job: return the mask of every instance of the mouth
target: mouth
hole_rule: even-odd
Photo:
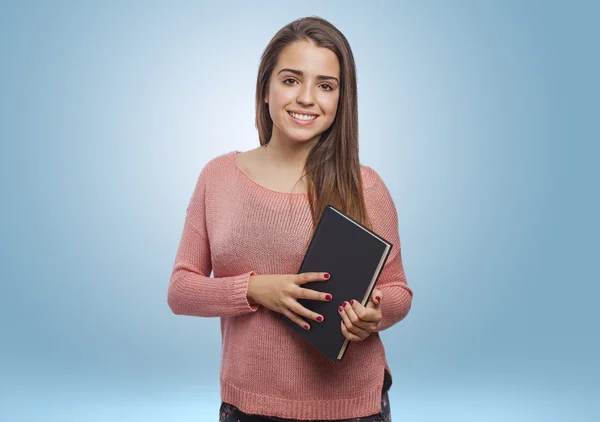
[[[293,121],[299,124],[304,125],[309,124],[315,121],[319,116],[314,114],[309,114],[299,113],[288,111],[288,115],[290,115]]]

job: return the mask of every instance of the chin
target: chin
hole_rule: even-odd
[[[286,134],[289,139],[296,142],[309,142],[318,138],[327,130],[325,129],[321,130],[311,130],[310,132],[306,131],[287,131]]]
[[[307,136],[295,136],[291,135],[287,137],[293,142],[298,143],[307,143],[311,142],[320,136],[320,132],[319,134]]]

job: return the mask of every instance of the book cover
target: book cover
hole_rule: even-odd
[[[393,246],[390,242],[333,206],[329,204],[322,213],[297,274],[308,272],[328,272],[331,276],[329,280],[306,283],[301,287],[332,294],[333,299],[327,302],[298,298],[297,302],[306,308],[324,316],[324,322],[309,320],[310,330],[306,330],[284,315],[280,314],[281,320],[335,363],[342,360],[349,345],[350,341],[345,338],[341,330],[341,317],[337,309],[343,301],[358,300],[365,307]]]

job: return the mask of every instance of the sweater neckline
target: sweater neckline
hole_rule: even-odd
[[[255,187],[261,190],[272,194],[302,198],[307,198],[309,193],[305,192],[287,192],[274,190],[260,184],[254,180],[247,174],[243,171],[239,165],[238,158],[239,150],[233,150],[232,155],[234,164],[237,170],[242,176],[243,179],[247,181],[250,185]]]

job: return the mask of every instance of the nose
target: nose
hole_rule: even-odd
[[[304,84],[297,98],[296,102],[305,106],[313,105],[315,100],[314,99],[314,93],[311,86],[308,84]]]

